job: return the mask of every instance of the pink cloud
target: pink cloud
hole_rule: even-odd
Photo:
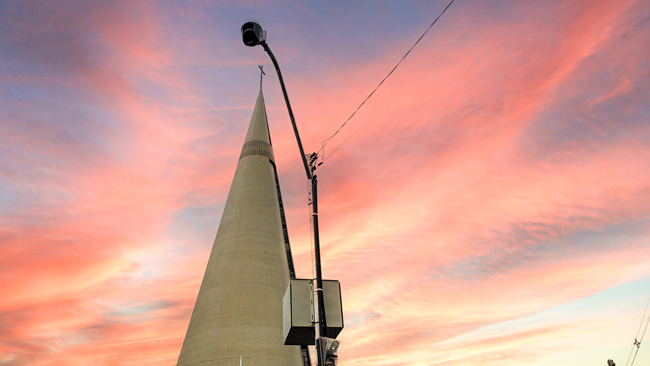
[[[635,92],[644,50],[616,58],[607,51],[620,46],[641,5],[600,2],[501,4],[456,44],[452,35],[445,52],[422,45],[329,147],[328,153],[364,123],[371,121],[317,171],[320,179],[321,221],[325,276],[342,280],[347,326],[342,334],[341,364],[425,365],[430,364],[471,365],[488,362],[519,364],[543,360],[547,353],[567,351],[561,340],[604,331],[591,322],[540,324],[491,333],[485,327],[523,318],[648,275],[647,224],[650,151],[647,144],[626,136],[613,138],[607,125],[592,124],[608,141],[561,140],[548,131],[546,112],[556,111],[576,120]],[[67,119],[66,113],[41,120],[28,102],[5,123],[3,145],[11,147],[13,166],[0,170],[0,179],[21,180],[15,186],[31,195],[2,217],[2,287],[0,363],[40,365],[157,365],[174,364],[187,326],[219,215],[210,212],[202,225],[190,210],[207,207],[217,212],[227,195],[246,125],[251,101],[220,84],[217,104],[184,66],[198,67],[208,57],[193,38],[195,58],[186,62],[170,40],[165,10],[147,1],[109,5],[86,5],[91,20],[83,20],[74,8],[36,10],[28,20],[15,17],[11,48],[18,59],[48,68],[43,83],[54,90],[76,90],[92,109],[68,129],[45,122]],[[291,77],[292,102],[309,152],[346,118],[377,77],[401,52],[391,48],[386,56],[323,68],[316,82],[297,71]],[[310,253],[305,181],[286,114],[271,74],[264,81],[272,133],[298,273],[309,278]],[[620,75],[583,105],[570,98],[600,84],[593,75],[615,63],[600,60],[603,54],[620,60]],[[0,79],[23,85],[38,84],[36,78],[2,74]],[[44,35],[54,29],[65,30],[53,49]],[[228,68],[239,55],[223,55],[213,63]],[[544,345],[535,350],[520,353],[513,350],[536,342]],[[289,60],[305,52],[280,48]],[[642,109],[631,100],[616,110]],[[215,43],[228,44],[224,34]],[[99,115],[113,122],[102,125]]]

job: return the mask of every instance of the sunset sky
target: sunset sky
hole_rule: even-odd
[[[456,0],[396,71],[325,148],[325,163],[317,170],[324,277],[341,280],[346,326],[341,335],[340,366],[606,365],[607,358],[625,366],[650,296],[650,2],[642,0],[521,1],[507,0]],[[449,2],[445,1],[311,1],[307,2],[215,1],[58,1],[0,0],[0,366],[91,365],[159,366],[176,364],[259,89],[259,64],[265,65],[264,93],[298,277],[313,277],[307,183],[275,70],[261,47],[247,48],[241,41],[240,26],[254,18],[268,31],[268,42],[281,66],[306,152],[317,151],[387,74]],[[650,364],[650,332],[640,349],[635,365]]]

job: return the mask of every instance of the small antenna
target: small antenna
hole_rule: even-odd
[[[263,75],[265,75],[265,73],[263,69],[263,65],[258,65],[258,67],[259,67],[261,71],[260,78],[260,90],[262,89],[262,85]]]
[[[243,356],[240,356],[240,366],[242,366],[242,362]]]

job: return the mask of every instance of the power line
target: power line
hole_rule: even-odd
[[[382,111],[389,105],[385,104],[380,110],[362,125],[359,128],[340,144],[330,153],[325,157],[323,158],[323,162],[328,159],[332,155],[339,149],[350,139],[357,133],[366,125],[371,121]],[[484,12],[475,22],[473,22],[475,26],[469,29],[464,33],[457,38],[452,44],[454,44],[462,38],[469,33],[470,30],[474,29],[479,22],[502,0],[498,0],[493,3],[491,7]],[[431,68],[425,68],[414,80],[420,78],[424,73]],[[445,51],[434,60],[433,60],[432,64],[442,57],[447,51]],[[344,126],[340,126],[339,130],[343,127]],[[324,149],[320,148],[319,152]],[[335,136],[333,135],[329,139]]]
[[[348,119],[339,127],[335,133],[323,141],[321,148],[317,153],[318,154],[323,151],[325,146],[333,137],[337,135],[342,128],[350,121],[357,112],[365,103],[378,89],[403,61],[420,41],[447,10],[455,0],[451,0],[450,2],[438,16],[412,46],[395,66],[381,82],[377,86],[369,95],[356,109]]]
[[[636,335],[632,349],[628,358],[628,364],[633,352],[635,357],[632,358],[632,362],[628,366],[633,366],[635,360],[639,350],[640,346],[648,327],[650,323],[650,316],[649,316],[642,334],[639,340],[639,334],[643,325],[650,302],[650,298],[649,298],[638,330]],[[634,348],[636,347],[636,353]]]

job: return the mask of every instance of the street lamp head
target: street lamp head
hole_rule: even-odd
[[[241,28],[242,37],[243,41],[246,46],[253,47],[265,41],[266,37],[266,32],[262,30],[262,28],[256,21],[252,20],[243,24]]]

